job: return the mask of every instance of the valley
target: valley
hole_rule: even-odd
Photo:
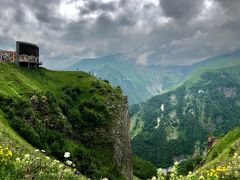
[[[132,117],[131,126],[131,133],[133,153],[144,159],[151,161],[156,167],[167,167],[172,165],[174,161],[177,161],[206,153],[207,141],[209,134],[216,137],[226,133],[233,128],[238,127],[240,123],[239,119],[240,115],[239,107],[240,95],[240,86],[239,82],[240,72],[240,65],[211,70],[207,70],[199,71],[191,76],[181,85],[167,92],[152,98],[145,103],[135,105],[130,108],[130,113]]]

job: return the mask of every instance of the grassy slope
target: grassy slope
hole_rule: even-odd
[[[23,139],[23,138],[19,136],[19,134],[14,131],[9,125],[6,119],[3,116],[1,111],[0,114],[0,145],[4,147],[9,147],[11,151],[12,149],[15,157],[23,158],[25,154],[31,154],[32,156],[39,157],[43,160],[49,157],[42,153],[36,153],[34,147]],[[75,178],[80,180],[84,180],[87,179],[87,178],[81,175],[78,177],[76,176]],[[56,158],[52,157],[51,156],[51,161],[52,161]],[[39,177],[34,177],[37,178]]]
[[[0,95],[3,97],[9,97],[13,98],[15,102],[22,100],[26,102],[30,102],[31,95],[38,94],[38,93],[43,94],[47,92],[50,92],[54,94],[56,98],[61,99],[64,95],[63,88],[67,86],[70,87],[74,87],[76,86],[82,90],[83,92],[73,100],[76,106],[82,102],[86,101],[93,97],[97,98],[103,102],[107,102],[111,101],[116,102],[121,98],[119,94],[119,90],[113,89],[112,90],[111,86],[103,81],[99,81],[94,77],[84,72],[60,72],[47,70],[43,68],[37,69],[28,69],[18,66],[14,64],[0,63]],[[92,157],[98,159],[101,157],[101,161],[98,162],[98,166],[105,172],[109,168],[106,164],[112,163],[112,155],[110,151],[111,147],[103,147],[99,145],[98,148],[94,148],[93,150],[96,156]],[[9,115],[3,112],[1,114],[1,123],[8,135],[10,139],[14,139],[23,146],[24,146],[31,151],[34,149],[30,145],[16,134],[12,129],[7,126],[7,116]],[[90,128],[83,130],[82,128],[80,132],[85,131],[84,133],[91,138],[98,134],[95,130]],[[102,92],[102,89],[91,92],[92,83],[96,81],[101,84],[99,86],[104,87],[104,92]],[[76,145],[72,145],[72,141],[69,141],[70,145],[68,146],[76,147]],[[84,152],[89,151],[82,147]],[[105,140],[98,137],[99,140]],[[84,134],[81,136],[84,138]],[[103,155],[106,158],[102,158]],[[68,144],[68,141],[65,142]],[[103,162],[105,166],[102,164]]]
[[[211,148],[204,160],[204,165],[199,169],[205,169],[211,167],[213,167],[219,165],[220,162],[228,160],[234,153],[240,153],[240,145],[239,147],[240,139],[240,128],[236,128],[228,133],[224,136],[220,138],[216,144]]]
[[[92,77],[85,73],[81,73],[67,72],[61,73],[49,71],[44,69],[36,70],[21,68],[13,64],[6,64],[0,63],[0,70],[1,74],[0,79],[0,94],[7,96],[13,96],[17,98],[25,98],[23,92],[30,91],[44,91],[48,90],[53,92],[60,93],[60,87],[65,85],[70,84],[79,80],[79,76],[83,76],[82,83],[81,82],[82,88],[89,88],[89,84]],[[8,121],[3,117],[5,116],[4,112],[0,111],[0,141],[1,145],[12,145],[16,146],[21,149],[21,153],[18,155],[23,155],[26,153],[34,153],[36,148],[35,148],[25,140],[15,131],[9,126]],[[56,84],[51,83],[54,80]],[[42,155],[43,159],[45,156],[43,153]],[[44,77],[43,79],[38,76]]]
[[[0,88],[1,86],[0,93],[7,95],[21,97],[23,92],[28,91],[50,91],[56,93],[61,93],[61,88],[67,85],[76,85],[77,81],[82,88],[90,88],[90,84],[93,79],[93,77],[86,73],[82,72],[62,72],[60,73],[55,71],[51,71],[44,69],[35,70],[33,69],[27,69],[19,67],[13,64],[8,64],[2,63],[0,66],[0,70],[1,74],[0,79]]]
[[[9,142],[13,142],[18,145],[25,149],[26,152],[32,152],[36,149],[33,147],[22,138],[9,126],[7,121],[6,120],[2,115],[2,113],[0,113],[0,141],[2,145],[5,144],[9,144]]]

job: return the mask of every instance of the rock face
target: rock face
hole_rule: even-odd
[[[130,123],[128,111],[128,107],[127,98],[124,98],[124,99],[120,104],[114,105],[117,110],[115,110],[114,114],[112,114],[114,117],[114,123],[113,121],[114,126],[112,130],[112,134],[114,143],[113,142],[114,150],[114,157],[117,163],[120,168],[123,175],[126,179],[131,180],[133,179],[132,162],[131,158],[132,154],[131,155],[130,135],[129,131],[130,125]]]
[[[237,95],[237,88],[235,87],[225,87],[223,88],[223,92],[225,96],[225,97],[229,98],[232,97],[236,97]]]

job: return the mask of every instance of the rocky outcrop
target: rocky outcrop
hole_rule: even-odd
[[[130,135],[129,131],[130,125],[130,121],[128,111],[128,105],[127,98],[125,98],[118,104],[113,105],[113,106],[115,110],[111,111],[114,118],[113,123],[112,135],[113,137],[114,157],[117,163],[117,164],[121,170],[122,174],[126,179],[131,180],[132,180],[133,176],[131,155]]]
[[[237,95],[237,88],[235,87],[224,87],[223,90],[223,92],[226,98],[227,96],[227,98],[236,97]]]

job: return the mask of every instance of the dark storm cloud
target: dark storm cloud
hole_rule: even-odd
[[[239,0],[214,0],[218,2],[223,6],[227,13],[228,13],[234,16],[235,15],[239,15],[240,11],[240,4]]]
[[[106,11],[104,12],[108,11],[112,12],[116,10],[116,3],[113,2],[105,3],[98,1],[89,1],[85,4],[84,8],[83,8],[80,10],[81,14],[88,14],[94,11]]]
[[[1,14],[0,19],[0,47],[14,49],[15,44],[15,40],[29,41],[38,44],[41,49],[41,57],[46,67],[58,68],[66,66],[82,58],[89,57],[96,57],[121,52],[135,58],[138,62],[145,63],[176,64],[189,64],[205,58],[229,52],[240,47],[240,5],[239,0],[128,0],[79,0],[80,4],[78,8],[75,4],[76,0],[23,0],[19,1],[11,0],[0,0],[0,6],[6,12]]]
[[[177,19],[190,19],[197,15],[201,12],[203,5],[204,0],[160,0],[160,5],[162,8],[166,16],[171,17]]]

